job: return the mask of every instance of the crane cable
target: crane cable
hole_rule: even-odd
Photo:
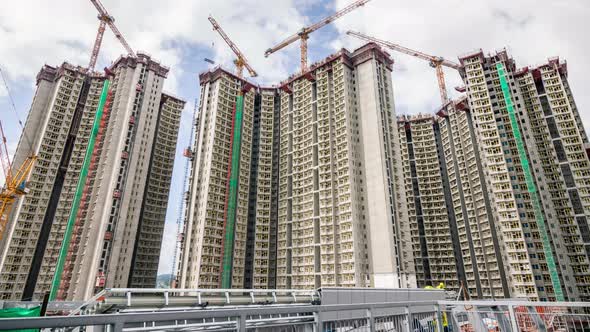
[[[21,120],[19,115],[15,104],[14,99],[10,90],[3,71],[2,70],[1,65],[0,67],[0,75],[4,84],[11,105],[14,112],[19,125],[21,129],[22,134],[24,137],[31,153],[31,155],[33,151],[32,144],[27,135],[25,131],[24,126]]]

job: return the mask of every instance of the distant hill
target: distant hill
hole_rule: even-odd
[[[170,288],[170,282],[172,278],[172,274],[160,274],[162,275],[158,275],[156,281],[156,288]]]

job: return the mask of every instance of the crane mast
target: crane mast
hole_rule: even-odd
[[[12,176],[12,165],[11,163],[7,145],[7,139],[6,139],[2,125],[0,121],[0,133],[2,141],[0,144],[0,162],[2,166],[3,173],[5,177],[6,183],[10,183]]]
[[[90,61],[88,67],[90,71],[94,70],[102,42],[102,41],[107,24],[111,30],[123,46],[130,56],[135,57],[135,54],[119,30],[114,23],[114,17],[109,14],[106,9],[99,0],[90,0],[97,10],[99,14],[98,17],[99,21],[99,26],[98,30],[93,47]]]
[[[19,197],[24,195],[27,193],[26,184],[26,180],[37,157],[34,155],[30,155],[16,171],[12,169],[12,164],[8,152],[7,141],[3,129],[1,121],[0,122],[0,134],[1,138],[0,147],[0,158],[5,178],[5,184],[0,190],[0,240],[2,239],[5,232],[6,225],[8,221],[9,214],[14,203]]]
[[[443,105],[449,101],[444,75],[443,66],[458,70],[461,65],[445,59],[441,57],[431,55],[418,51],[387,41],[368,36],[359,32],[353,31],[348,31],[347,34],[366,41],[372,42],[392,50],[412,56],[416,57],[423,60],[428,61],[431,67],[435,68],[438,82],[441,99]]]
[[[307,60],[308,60],[307,53],[307,41],[309,38],[309,34],[331,23],[337,19],[362,6],[371,0],[357,0],[332,15],[325,18],[307,27],[302,28],[300,31],[290,36],[275,46],[268,49],[265,53],[265,58],[298,40],[300,40],[301,64],[301,68],[302,72],[306,71],[308,67]]]
[[[236,56],[234,63],[236,67],[237,76],[241,78],[243,77],[243,71],[244,67],[247,69],[251,77],[256,77],[257,75],[256,71],[250,66],[243,53],[239,49],[236,44],[232,41],[221,27],[213,17],[209,15],[208,19],[212,25],[214,30],[218,32],[222,38],[231,49]]]
[[[0,240],[3,238],[13,204],[19,197],[27,194],[26,181],[37,157],[34,153],[31,153],[23,162],[17,170],[13,169],[13,163],[10,158],[7,140],[3,128],[1,120],[0,121],[0,161],[5,179],[4,186],[0,188]],[[2,70],[0,70],[0,76],[10,99],[13,110],[17,116],[18,122],[23,131],[23,138],[29,145],[29,147],[32,151],[32,147],[22,126],[22,122],[18,118],[18,113],[9,88]],[[1,256],[0,258],[0,266],[3,264]]]

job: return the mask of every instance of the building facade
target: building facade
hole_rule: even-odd
[[[180,116],[184,102],[161,92],[168,70],[143,53],[136,58],[125,57],[118,60],[109,68],[107,76],[65,63],[58,67],[44,66],[37,78],[37,89],[15,157],[15,165],[21,163],[28,154],[35,153],[39,156],[28,181],[30,192],[14,207],[2,247],[0,297],[4,299],[39,299],[50,288],[66,225],[70,214],[104,81],[108,78],[111,82],[108,100],[90,168],[66,261],[60,289],[60,298],[81,300],[90,297],[95,291],[104,287],[137,287],[154,286]]]
[[[547,218],[551,220],[552,236],[560,264],[564,290],[570,300],[588,301],[590,294],[590,244],[590,233],[588,228],[589,206],[590,165],[587,153],[588,140],[567,81],[567,66],[565,62],[560,62],[557,57],[540,66],[522,69],[514,74],[523,98],[525,138],[528,144],[536,148],[530,149],[533,160],[538,160],[540,166],[535,169],[537,183],[543,192],[541,198],[546,206]]]
[[[352,52],[344,50],[312,66],[309,71],[292,77],[275,87],[256,87],[219,68],[201,75],[201,94],[197,133],[194,145],[190,195],[183,238],[179,284],[183,288],[219,288],[224,271],[231,269],[231,288],[316,288],[321,286],[378,287],[404,287],[415,284],[409,240],[409,226],[401,223],[396,186],[401,175],[398,138],[391,83],[391,59],[373,43]],[[231,189],[232,159],[239,155],[237,195],[233,216]],[[228,254],[228,238],[233,240],[233,246]],[[241,136],[229,136],[241,127]],[[230,265],[221,257],[230,254]],[[242,109],[241,120],[236,116]]]
[[[440,130],[435,116],[431,115],[401,116],[398,123],[401,147],[401,156],[404,172],[404,189],[406,193],[408,216],[408,220],[411,230],[417,285],[421,288],[438,284],[444,282],[446,287],[451,290],[459,290],[462,277],[461,265],[456,259],[456,239],[457,235],[452,233],[457,229],[451,225],[456,224],[455,214],[447,212],[453,209],[453,202],[448,201],[447,192],[447,173],[444,157],[440,155],[439,146]]]
[[[456,229],[455,239],[456,253],[460,273],[458,279],[462,281],[466,292],[473,298],[495,298],[510,297],[506,276],[501,254],[502,250],[494,222],[492,206],[489,197],[489,189],[484,176],[485,170],[482,165],[480,158],[478,141],[472,116],[466,98],[462,98],[438,113],[437,121],[440,134],[438,142],[441,152],[439,156],[444,166],[445,188],[449,213],[451,232]]]
[[[588,272],[589,265],[587,248],[588,232],[587,220],[588,216],[587,176],[589,161],[585,150],[587,139],[567,81],[567,70],[564,64],[555,59],[540,67],[517,70],[513,59],[504,51],[486,56],[480,51],[460,58],[463,67],[461,73],[466,84],[469,103],[476,126],[481,159],[485,170],[484,177],[489,186],[489,197],[493,208],[498,235],[504,243],[502,256],[512,297],[521,297],[536,300],[588,300]]]

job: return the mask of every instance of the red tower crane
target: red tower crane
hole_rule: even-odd
[[[440,92],[441,100],[443,104],[447,103],[449,99],[448,98],[447,90],[442,66],[444,66],[458,70],[461,65],[445,59],[441,57],[431,55],[418,51],[410,49],[406,47],[383,40],[368,36],[359,32],[352,31],[348,31],[347,34],[366,41],[372,42],[395,51],[416,57],[429,62],[430,66],[435,68]]]
[[[267,57],[271,54],[289,45],[297,40],[301,41],[300,47],[301,55],[301,68],[302,72],[307,70],[307,41],[309,37],[309,34],[327,25],[350,12],[366,4],[369,0],[357,0],[347,6],[334,14],[323,19],[307,27],[302,28],[299,32],[292,35],[273,47],[268,49],[265,53],[265,57]]]
[[[98,56],[100,49],[103,37],[106,26],[108,25],[116,37],[121,43],[131,57],[136,55],[114,23],[115,20],[113,16],[110,15],[102,4],[99,0],[90,0],[97,10],[99,14],[98,17],[99,21],[100,21],[98,30],[94,44],[88,68],[92,71],[95,67]]]
[[[243,53],[239,49],[235,43],[230,39],[221,27],[213,17],[209,16],[208,18],[213,27],[214,30],[218,32],[223,39],[231,49],[237,57],[234,61],[236,68],[237,76],[241,78],[243,75],[243,68],[245,67],[248,71],[251,77],[256,77],[257,75],[256,71],[250,66]]]

